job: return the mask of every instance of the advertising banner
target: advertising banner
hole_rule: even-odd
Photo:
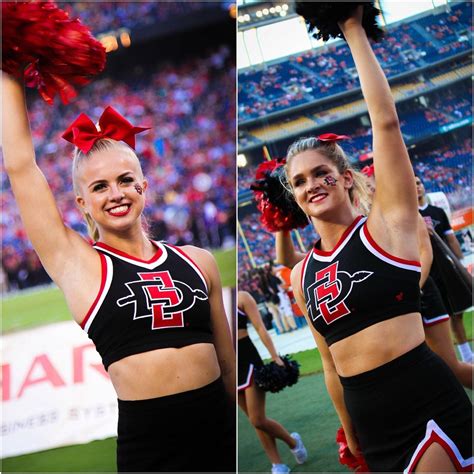
[[[66,321],[2,336],[2,376],[1,380],[2,396],[1,453],[2,458],[68,445],[83,443],[116,435],[117,425],[117,398],[115,392],[94,345],[78,325],[72,321]]]

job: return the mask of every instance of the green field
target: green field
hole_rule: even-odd
[[[56,288],[51,288],[43,290],[33,291],[23,294],[19,294],[12,297],[8,297],[2,301],[2,332],[28,328],[50,323],[67,320],[71,318],[64,299],[60,290]],[[236,256],[234,248],[229,250],[217,251],[213,252],[218,264],[223,284],[223,286],[231,287],[235,287]]]

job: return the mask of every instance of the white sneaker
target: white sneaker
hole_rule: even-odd
[[[290,467],[284,464],[272,464],[272,474],[287,474],[291,472]]]
[[[298,464],[303,464],[307,459],[307,451],[299,434],[295,432],[294,431],[291,435],[291,436],[296,442],[297,443],[295,448],[291,450],[292,454],[294,455],[295,459]]]

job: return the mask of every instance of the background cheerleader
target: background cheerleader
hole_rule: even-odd
[[[293,453],[298,464],[304,463],[307,458],[306,449],[299,434],[295,432],[290,434],[284,427],[274,420],[267,418],[265,407],[265,393],[254,382],[254,370],[264,365],[248,334],[247,327],[249,321],[252,323],[263,343],[270,353],[273,361],[280,365],[284,364],[276,351],[272,341],[264,325],[255,301],[249,293],[244,291],[238,291],[238,402],[240,407],[247,416],[251,424],[255,427],[257,435],[272,465],[272,473],[290,473],[290,468],[282,462],[276,443],[276,439],[280,439],[286,443]]]

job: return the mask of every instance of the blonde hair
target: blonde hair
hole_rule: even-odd
[[[83,153],[80,149],[76,147],[73,152],[72,175],[73,189],[76,196],[80,196],[80,187],[78,175],[78,171],[81,164],[92,156],[96,152],[111,150],[119,150],[127,153],[132,156],[137,160],[142,177],[143,177],[143,174],[139,160],[133,149],[125,143],[108,138],[104,138],[96,141],[91,149],[87,153]],[[99,231],[95,222],[91,216],[82,210],[87,226],[87,230],[89,237],[95,242],[100,238]]]
[[[288,175],[289,168],[293,158],[297,155],[308,150],[315,150],[332,162],[336,167],[340,175],[349,169],[353,176],[353,182],[352,186],[349,190],[350,201],[362,214],[367,215],[369,211],[371,199],[367,184],[365,175],[353,168],[350,163],[343,149],[335,142],[324,142],[319,140],[315,137],[302,137],[290,145],[288,149],[285,168],[286,179],[287,183],[285,187],[292,192],[293,192]]]

